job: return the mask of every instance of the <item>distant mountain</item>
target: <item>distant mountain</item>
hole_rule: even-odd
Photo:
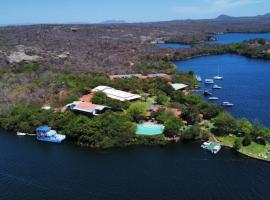
[[[228,15],[223,14],[219,16],[215,19],[218,20],[228,20],[236,18]]]
[[[266,18],[270,18],[270,13],[268,13],[263,15],[259,15],[256,17]]]
[[[268,14],[254,16],[250,16],[236,17],[231,16],[223,14],[214,19],[215,20],[219,21],[222,20],[220,21],[233,20],[248,20],[261,19],[265,20],[263,19],[270,19],[270,13],[266,13]]]
[[[107,20],[100,23],[101,24],[123,24],[128,23],[124,20]]]

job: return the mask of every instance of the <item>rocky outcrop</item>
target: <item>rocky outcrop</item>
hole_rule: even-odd
[[[23,45],[18,45],[17,47],[16,45],[16,50],[11,52],[7,57],[8,62],[14,64],[12,63],[29,62],[33,62],[37,61],[41,59],[41,56],[35,54],[37,50],[37,48],[31,47],[26,47]]]

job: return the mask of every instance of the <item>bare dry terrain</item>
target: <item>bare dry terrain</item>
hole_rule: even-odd
[[[164,41],[168,39],[175,39],[178,41],[186,43],[202,43],[206,41],[208,32],[266,32],[270,31],[270,15],[241,18],[234,18],[227,16],[220,16],[219,18],[211,20],[192,20],[161,22],[137,24],[71,25],[48,25],[16,26],[4,27],[0,28],[0,67],[3,68],[13,66],[18,66],[23,63],[36,62],[47,68],[51,68],[60,69],[67,72],[102,72],[119,73],[137,71],[136,65],[140,62],[141,58],[147,56],[158,56],[162,57],[172,55],[176,50],[183,54],[196,52],[196,49],[182,49],[178,50],[162,49],[155,48],[154,43],[160,41]]]
[[[60,86],[56,89],[52,90],[55,86],[53,82],[56,76],[67,74],[83,74],[97,72],[104,72],[112,74],[136,72],[142,73],[155,72],[167,72],[170,67],[167,61],[173,58],[181,59],[193,56],[217,52],[220,47],[206,45],[207,39],[209,33],[225,32],[270,32],[270,14],[262,16],[252,17],[234,18],[224,15],[212,20],[190,20],[134,24],[107,24],[77,25],[42,25],[14,26],[0,27],[0,109],[7,109],[16,103],[22,103],[35,99],[46,101],[58,92],[65,92],[65,86]],[[155,47],[155,43],[167,41],[165,40],[173,40],[178,42],[194,44],[193,48],[185,49],[163,49]],[[219,53],[223,53],[221,48]]]

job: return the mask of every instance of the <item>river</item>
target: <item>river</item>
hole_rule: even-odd
[[[44,200],[50,199],[73,200],[77,199],[106,200],[121,199],[130,200],[145,199],[149,200],[200,199],[239,200],[268,199],[270,194],[270,169],[268,163],[247,158],[226,149],[222,150],[219,154],[215,156],[201,149],[197,143],[181,144],[164,147],[136,147],[124,149],[115,149],[103,151],[96,151],[76,146],[67,142],[61,145],[37,142],[34,137],[19,137],[2,131],[0,135],[0,200],[15,200],[19,199],[30,200],[40,199]]]

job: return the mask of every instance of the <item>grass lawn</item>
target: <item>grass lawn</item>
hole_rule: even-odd
[[[233,147],[234,143],[236,139],[236,137],[226,135],[226,136],[215,137],[220,141],[220,142],[227,146]]]
[[[258,144],[254,142],[252,142],[249,146],[243,147],[240,149],[241,154],[242,153],[244,153],[256,155],[258,156],[258,154],[264,154],[268,151],[267,150],[266,146]]]
[[[265,159],[265,158],[261,157],[267,155],[267,150],[269,147],[270,146],[266,146],[258,144],[254,142],[253,142],[248,146],[242,146],[239,152],[243,154],[254,158]],[[231,147],[233,147],[234,143],[237,138],[238,137],[228,136],[227,135],[225,136],[216,137],[222,144]],[[268,160],[270,161],[270,156],[268,156],[267,159]]]

